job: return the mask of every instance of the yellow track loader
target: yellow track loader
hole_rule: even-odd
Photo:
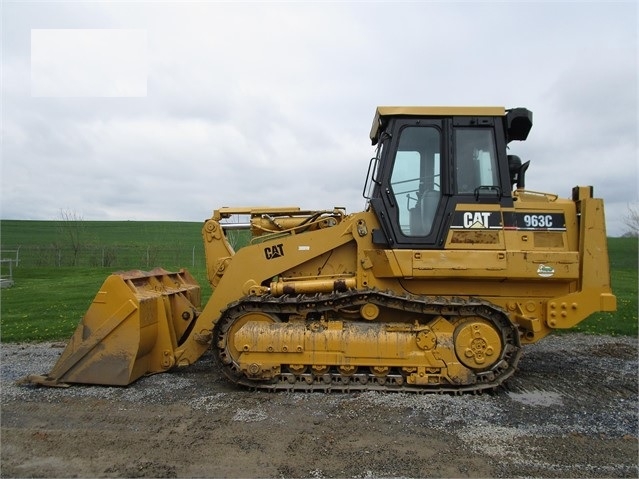
[[[227,377],[236,384],[272,390],[375,390],[476,392],[497,387],[515,372],[524,344],[536,342],[556,329],[570,328],[597,311],[615,311],[616,299],[611,291],[603,203],[588,185],[573,188],[570,199],[525,189],[527,165],[506,150],[511,141],[525,141],[532,126],[532,113],[525,108],[481,107],[377,107],[370,135],[377,154],[370,161],[363,193],[368,202],[364,212],[347,214],[342,207],[321,211],[269,207],[219,208],[202,227],[207,273],[214,294],[202,308],[199,287],[187,271],[129,271],[108,277],[53,370],[46,376],[31,377],[30,381],[51,386],[75,383],[126,385],[142,376],[192,364],[211,348]],[[227,237],[235,228],[250,228],[252,241],[235,252]],[[246,218],[245,224],[228,221],[233,218]]]

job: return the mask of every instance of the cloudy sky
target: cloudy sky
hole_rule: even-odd
[[[72,211],[86,220],[159,220],[202,221],[220,206],[296,205],[309,210],[345,206],[351,213],[365,207],[361,194],[370,156],[375,155],[367,134],[377,105],[492,105],[531,108],[535,124],[527,141],[511,145],[511,152],[532,163],[527,175],[527,188],[568,197],[574,185],[594,185],[596,195],[605,198],[609,236],[621,235],[627,229],[623,218],[637,201],[638,119],[638,15],[636,2],[337,2],[39,2],[2,0],[2,26],[2,150],[1,217],[5,219],[58,219],[62,210]]]

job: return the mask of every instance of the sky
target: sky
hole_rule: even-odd
[[[85,220],[139,220],[203,221],[221,206],[297,206],[318,211],[343,206],[351,213],[364,209],[362,193],[369,160],[376,153],[368,137],[377,105],[456,105],[526,107],[534,112],[533,128],[526,142],[513,142],[509,152],[531,162],[526,178],[526,188],[570,198],[573,185],[594,185],[595,196],[604,198],[608,236],[621,236],[628,228],[624,218],[638,203],[638,11],[636,2],[447,2],[421,1],[284,2],[22,1],[0,0],[2,26],[1,117],[2,122],[0,218],[8,219],[56,220],[68,211]]]

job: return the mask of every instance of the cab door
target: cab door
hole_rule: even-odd
[[[379,178],[371,204],[382,224],[383,236],[379,233],[373,237],[376,242],[390,244],[395,247],[422,248],[435,247],[442,243],[443,232],[442,227],[443,219],[449,197],[448,169],[444,160],[445,144],[443,119],[407,119],[395,119],[393,124],[389,125],[392,135],[386,138],[380,167]]]

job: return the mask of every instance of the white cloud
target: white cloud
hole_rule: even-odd
[[[146,96],[146,32],[142,30],[104,29],[32,29],[31,34],[31,85],[32,95],[38,97],[119,97]]]

